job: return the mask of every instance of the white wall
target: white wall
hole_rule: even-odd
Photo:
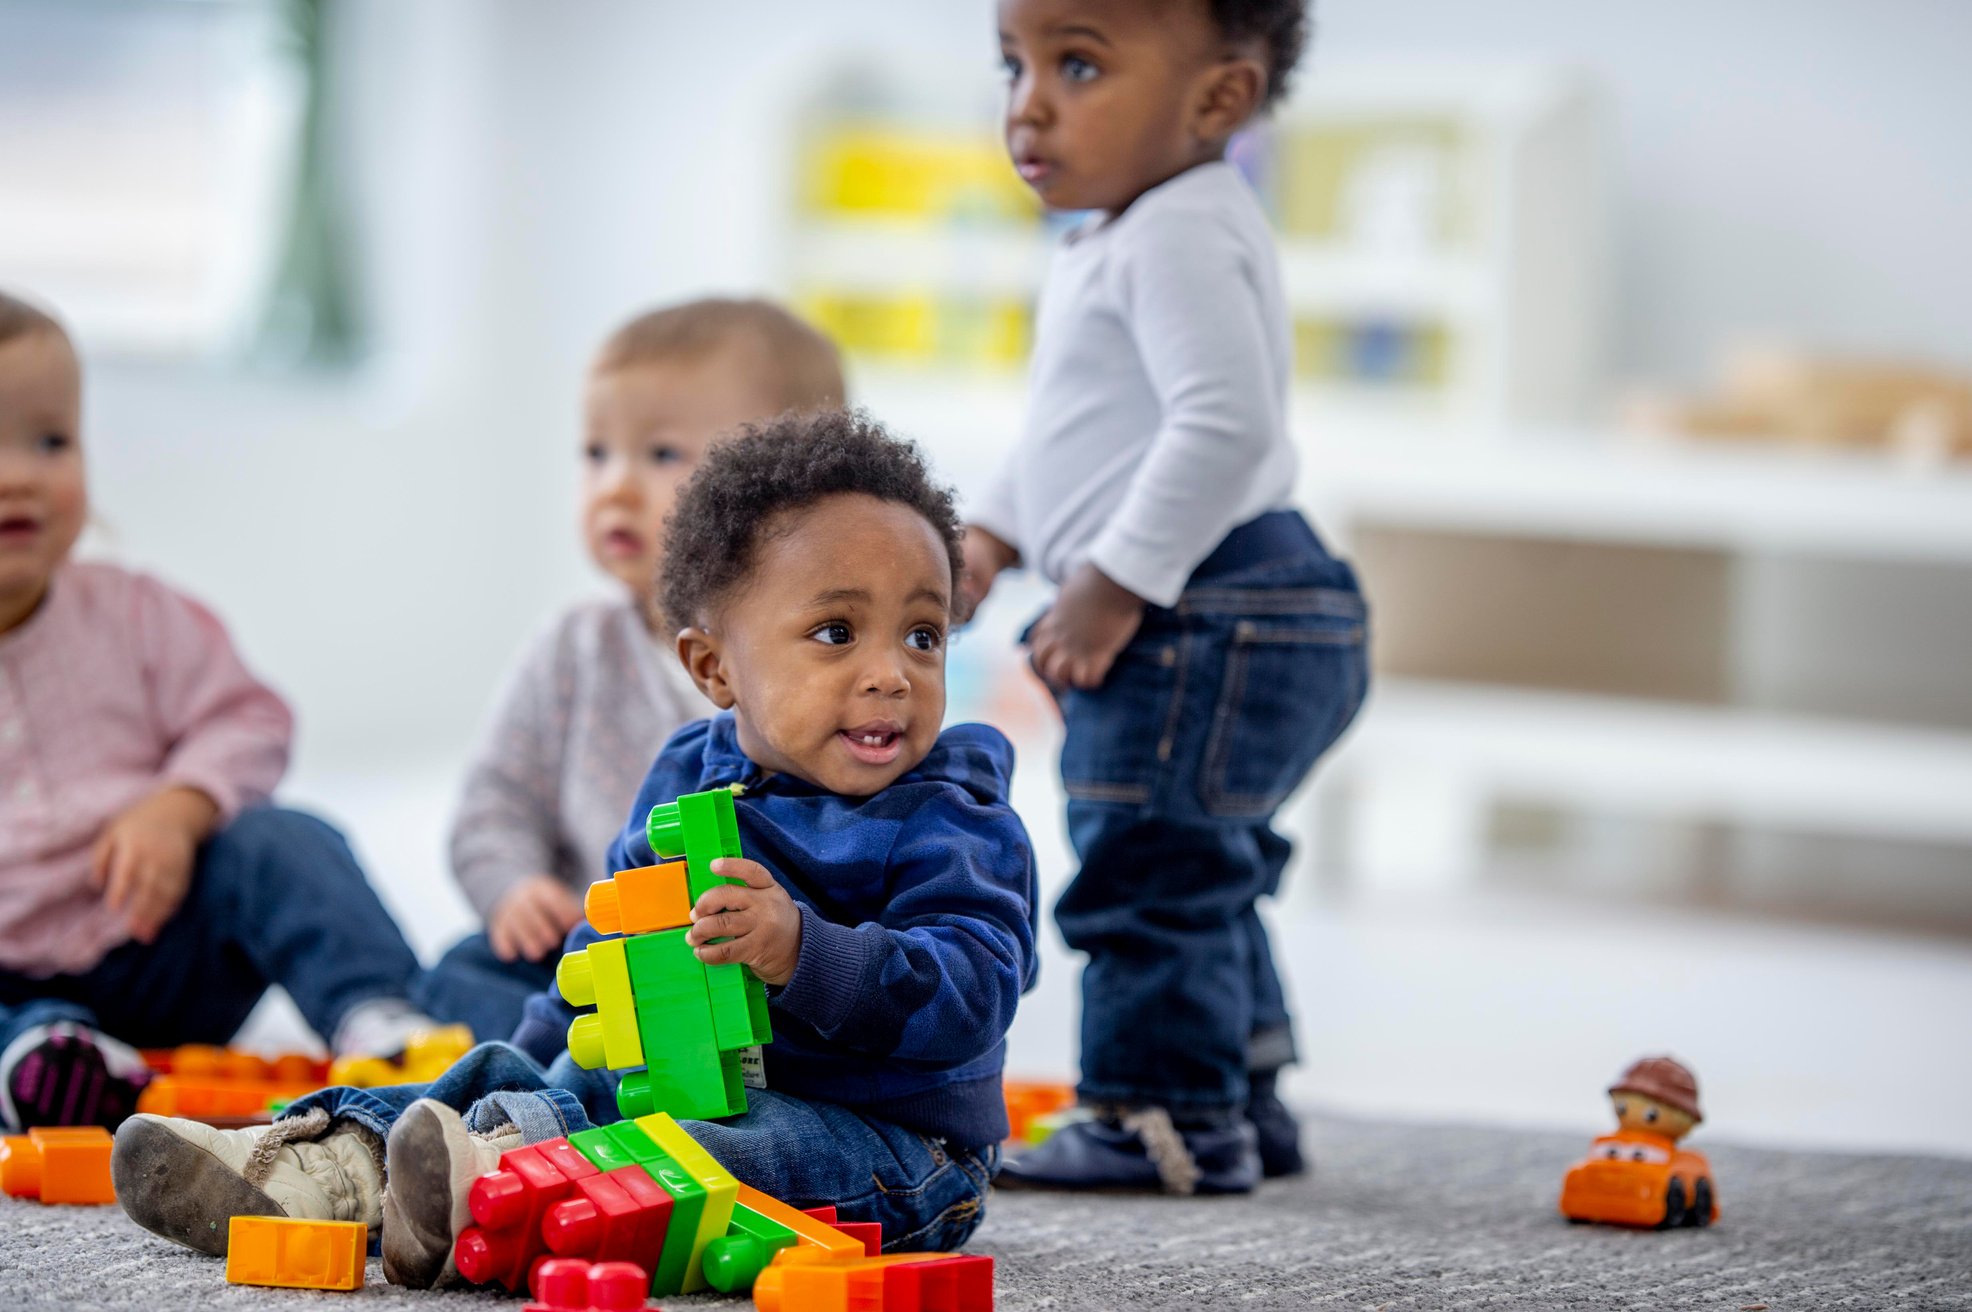
[[[338,87],[375,362],[351,377],[276,382],[100,361],[92,371],[90,432],[97,503],[121,551],[197,588],[225,611],[252,657],[300,703],[304,759],[353,762],[401,752],[458,753],[523,634],[588,578],[570,531],[574,400],[584,355],[611,321],[638,305],[713,289],[771,288],[783,100],[835,50],[875,45],[908,62],[976,68],[983,87],[995,77],[989,5],[868,0],[711,6],[608,0],[553,6],[514,0],[357,0],[340,11]],[[1608,83],[1620,125],[1617,371],[1698,377],[1718,344],[1744,333],[1788,332],[1861,349],[1918,351],[1965,362],[1972,351],[1972,298],[1958,244],[1972,225],[1972,85],[1960,63],[1972,43],[1972,7],[1946,1],[1582,5],[1560,0],[1334,0],[1321,6],[1314,62],[1393,53],[1547,55],[1586,63]]]

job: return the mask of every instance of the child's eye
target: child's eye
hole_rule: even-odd
[[[43,453],[52,454],[63,452],[71,448],[73,444],[73,440],[69,435],[55,432],[44,433],[39,440],[39,448]]]
[[[679,449],[673,446],[661,444],[657,444],[649,448],[648,455],[652,462],[659,465],[665,465],[682,462],[685,454]]]
[[[823,624],[811,632],[810,637],[826,645],[844,645],[850,642],[853,636],[849,624],[842,622],[834,621]]]
[[[917,650],[929,652],[935,651],[943,644],[944,634],[934,626],[926,625],[913,629],[907,637],[907,644]]]
[[[1094,79],[1100,71],[1095,64],[1079,56],[1070,55],[1064,57],[1061,64],[1063,75],[1068,81],[1076,83],[1085,83]]]
[[[1021,63],[1017,56],[1010,54],[1002,54],[1002,69],[1009,80],[1017,80],[1021,71]]]
[[[601,444],[592,442],[585,445],[582,451],[583,459],[590,464],[600,464],[604,462],[607,456],[605,449]]]

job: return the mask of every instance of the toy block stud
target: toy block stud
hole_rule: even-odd
[[[226,1272],[228,1283],[291,1288],[350,1291],[363,1287],[369,1229],[363,1222],[313,1221],[276,1217],[237,1215],[230,1220]]]
[[[527,1304],[522,1312],[625,1312],[644,1308],[650,1280],[644,1269],[635,1263],[619,1261],[592,1264],[579,1259],[553,1259],[540,1264],[535,1278],[535,1301]]]
[[[597,1013],[577,1017],[569,1029],[569,1052],[578,1067],[621,1069],[642,1065],[645,1059],[638,1028],[639,1015],[625,953],[624,939],[601,939],[584,949],[564,955],[557,968],[557,986],[570,1006],[597,1006]]]
[[[597,881],[589,886],[584,903],[586,919],[601,934],[636,934],[689,925],[691,904],[686,862],[672,861],[618,872],[612,879]]]
[[[712,875],[709,864],[715,859],[741,856],[732,792],[721,789],[681,796],[675,802],[656,805],[647,817],[646,835],[653,852],[663,859],[685,858],[689,892],[693,903],[716,884],[741,882]]]
[[[563,1138],[513,1149],[502,1155],[500,1167],[473,1182],[468,1195],[468,1206],[476,1224],[466,1228],[455,1241],[454,1258],[460,1274],[473,1283],[497,1282],[513,1293],[523,1289],[530,1266],[547,1251],[542,1235],[542,1219],[551,1207],[570,1195],[577,1181],[600,1174],[592,1164]]]

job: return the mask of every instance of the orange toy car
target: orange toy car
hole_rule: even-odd
[[[1710,1225],[1718,1218],[1717,1191],[1706,1157],[1677,1144],[1701,1119],[1695,1078],[1685,1066],[1668,1057],[1651,1057],[1633,1064],[1608,1091],[1621,1128],[1593,1142],[1588,1156],[1565,1175],[1558,1209],[1572,1223],[1598,1222],[1648,1228]]]

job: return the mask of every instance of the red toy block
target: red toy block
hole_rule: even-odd
[[[990,1256],[955,1255],[938,1260],[897,1265],[884,1268],[882,1312],[993,1312],[993,1260]]]
[[[592,1264],[579,1259],[554,1259],[541,1263],[537,1273],[535,1301],[526,1304],[522,1312],[627,1312],[644,1308],[652,1279],[644,1268],[632,1262],[608,1262]]]
[[[837,1223],[838,1213],[836,1206],[832,1205],[826,1205],[812,1208],[800,1209],[804,1214],[817,1220],[833,1226]]]
[[[500,1168],[477,1179],[470,1188],[468,1203],[476,1224],[465,1229],[456,1242],[454,1256],[460,1274],[473,1283],[497,1282],[513,1293],[525,1289],[531,1266],[547,1252],[542,1236],[542,1221],[548,1210],[573,1192],[577,1182],[601,1174],[563,1137],[503,1153]]]
[[[835,1228],[863,1243],[865,1255],[873,1257],[880,1255],[882,1248],[882,1234],[880,1222],[849,1222],[835,1221]]]
[[[559,1258],[581,1258],[593,1263],[636,1260],[653,1263],[662,1249],[673,1210],[672,1196],[640,1165],[630,1165],[576,1181],[573,1194],[549,1208],[542,1221],[542,1237],[549,1250]]]

